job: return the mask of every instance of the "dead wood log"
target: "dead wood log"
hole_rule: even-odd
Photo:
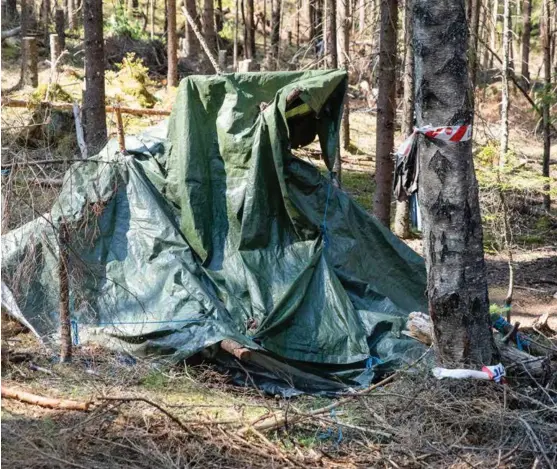
[[[496,338],[502,362],[505,367],[523,367],[535,378],[540,378],[546,376],[548,362],[547,357],[536,357],[520,350],[506,343],[500,338]],[[410,313],[407,323],[407,330],[403,331],[403,334],[413,338],[423,343],[428,345],[433,343],[433,332],[429,316],[418,312]]]
[[[41,396],[6,386],[2,383],[1,390],[1,394],[2,398],[13,399],[22,402],[48,408],[65,410],[88,411],[91,403],[89,402],[81,402],[63,399],[51,398]]]
[[[248,361],[251,357],[251,351],[247,348],[244,347],[240,344],[232,340],[227,339],[222,341],[220,345],[222,349],[229,353],[233,355],[237,358],[242,361]]]
[[[21,33],[21,26],[19,26],[10,30],[2,31],[1,32],[1,40],[3,40],[7,38],[13,37]]]

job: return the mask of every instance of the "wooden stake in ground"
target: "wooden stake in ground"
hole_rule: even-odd
[[[72,343],[69,298],[69,280],[68,267],[69,261],[68,250],[69,234],[66,222],[61,222],[58,233],[59,255],[58,268],[60,293],[59,302],[60,338],[61,343],[60,362],[65,363],[71,361],[72,353]]]
[[[23,84],[33,86],[35,89],[38,85],[38,59],[37,42],[35,37],[24,37],[22,40],[22,74]]]
[[[117,124],[117,134],[120,152],[124,154],[126,153],[125,140],[125,136],[123,122],[120,107],[115,105],[115,112]]]

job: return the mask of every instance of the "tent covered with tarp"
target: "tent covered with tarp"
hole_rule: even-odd
[[[93,342],[138,355],[155,355],[176,361],[200,354],[217,362],[239,380],[248,368],[252,379],[268,391],[292,394],[302,391],[335,392],[368,384],[377,374],[415,358],[423,346],[401,334],[410,311],[426,311],[424,261],[356,203],[313,164],[294,155],[292,150],[319,138],[324,164],[332,171],[347,80],[342,71],[313,71],[192,76],[182,80],[170,120],[139,136],[126,138],[126,153],[121,153],[113,140],[98,155],[70,166],[60,194],[50,212],[2,236],[2,277],[13,298],[11,310],[47,343],[58,340],[59,278],[59,229],[62,223],[67,228],[73,342]],[[250,350],[250,362],[241,365],[218,345],[226,338]]]

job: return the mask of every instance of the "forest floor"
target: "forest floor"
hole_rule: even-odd
[[[227,376],[207,366],[161,368],[151,361],[137,360],[93,347],[79,347],[72,363],[64,366],[28,333],[13,334],[14,326],[3,320],[2,382],[41,395],[94,402],[89,413],[50,410],[6,399],[2,399],[2,463],[11,468],[120,468],[299,467],[514,468],[551,467],[555,462],[555,437],[557,426],[556,397],[552,391],[531,384],[526,387],[516,381],[502,387],[491,382],[436,382],[428,372],[428,359],[398,375],[393,382],[325,414],[300,420],[263,435],[252,431],[240,436],[238,428],[272,412],[290,410],[294,416],[330,404],[330,399],[308,395],[290,401],[261,395],[254,389],[231,385]],[[513,318],[527,325],[544,313],[550,313],[549,325],[557,330],[557,263],[556,212],[523,216],[518,210],[511,213],[516,227],[513,248],[515,275]],[[351,88],[351,150],[343,153],[343,187],[362,207],[371,212],[373,201],[373,181],[375,150],[375,115],[359,97],[356,88]],[[542,149],[541,140],[534,133],[537,121],[519,95],[513,97],[511,147],[519,160],[524,160],[528,177],[539,173]],[[505,250],[496,248],[497,227],[486,222],[486,256],[491,303],[502,304],[508,290],[508,261]],[[498,87],[488,86],[478,104],[476,136],[478,155],[498,135]],[[76,99],[81,93],[80,67],[67,66],[58,83]],[[2,89],[9,88],[18,80],[18,64],[3,52]],[[27,120],[26,111],[3,110],[2,127],[16,126]],[[133,134],[155,123],[157,119],[126,119],[126,133]],[[160,100],[156,107],[166,107],[172,100],[160,84],[151,83],[148,90]],[[300,154],[322,168],[315,147],[311,147]],[[423,252],[419,233],[406,242],[419,253]],[[106,401],[103,397],[142,398],[149,401]],[[41,61],[41,83],[48,79],[48,65]],[[31,95],[31,89],[23,89],[11,97],[25,99]],[[109,132],[114,137],[116,128],[112,122]],[[539,196],[528,203],[539,206]],[[151,404],[163,406],[165,414]],[[557,166],[552,166],[554,179]],[[555,143],[551,153],[557,154]]]

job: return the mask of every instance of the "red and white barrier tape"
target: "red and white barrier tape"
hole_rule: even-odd
[[[400,146],[396,153],[399,158],[407,157],[415,143],[418,134],[422,134],[429,138],[455,143],[470,140],[472,135],[472,126],[470,125],[435,127],[429,126],[414,128],[413,132]]]

